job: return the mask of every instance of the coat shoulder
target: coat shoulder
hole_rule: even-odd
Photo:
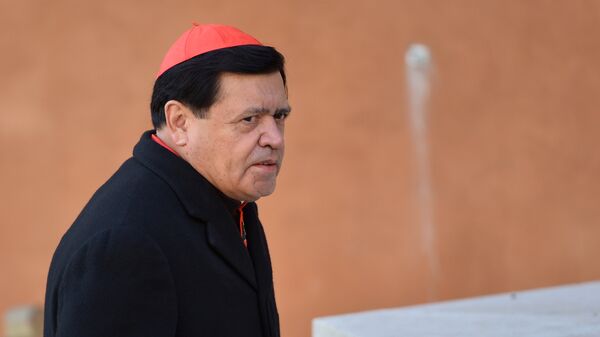
[[[53,295],[46,304],[46,322],[51,330],[54,326],[60,326],[60,335],[71,336],[96,336],[120,335],[119,328],[126,324],[132,336],[145,336],[149,335],[168,336],[174,334],[177,318],[176,292],[168,261],[160,248],[154,240],[143,232],[127,228],[113,228],[98,232],[87,240],[62,263],[64,269],[61,276],[50,289]]]

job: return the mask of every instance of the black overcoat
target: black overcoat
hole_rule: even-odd
[[[265,236],[254,202],[245,207],[248,249],[244,247],[232,215],[227,209],[219,191],[206,180],[186,162],[150,139],[151,132],[146,132],[134,149],[133,154],[94,195],[62,239],[53,257],[49,272],[46,293],[44,329],[44,337],[169,337],[173,336],[192,337],[248,337],[279,336],[279,322],[274,296],[271,265]]]

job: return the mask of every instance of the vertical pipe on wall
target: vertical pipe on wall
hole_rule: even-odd
[[[419,224],[421,231],[421,245],[427,264],[427,293],[429,301],[437,299],[437,285],[439,273],[439,261],[436,242],[436,229],[434,216],[433,191],[431,181],[427,126],[427,105],[430,94],[430,79],[433,69],[431,54],[429,48],[422,44],[413,44],[408,47],[405,56],[406,76],[408,95],[408,110],[413,148],[415,157],[416,171],[416,196],[418,208]]]

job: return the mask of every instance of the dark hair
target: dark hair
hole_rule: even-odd
[[[279,71],[281,75],[285,86],[286,80],[284,68],[284,57],[278,51],[271,47],[254,45],[244,45],[216,50],[199,55],[172,67],[159,76],[155,82],[150,106],[153,126],[156,130],[166,124],[164,106],[170,100],[176,100],[189,107],[199,119],[206,117],[206,111],[215,101],[219,92],[219,84],[220,74],[225,72],[247,74],[267,74]]]

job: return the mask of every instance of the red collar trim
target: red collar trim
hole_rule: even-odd
[[[152,134],[151,137],[153,141],[154,141],[177,156],[179,156],[180,155],[176,152],[160,139],[156,134]]]

